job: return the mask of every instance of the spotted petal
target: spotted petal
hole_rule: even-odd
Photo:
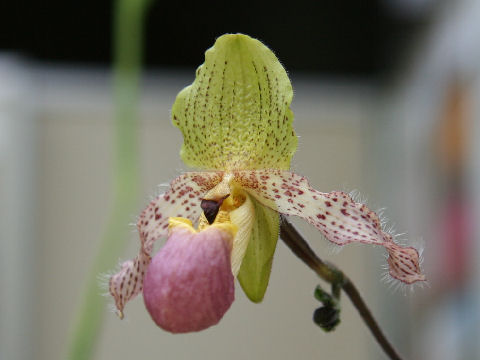
[[[181,130],[184,140],[180,155],[186,164],[197,168],[226,170],[237,169],[258,169],[267,168],[288,169],[291,158],[296,149],[297,139],[292,127],[293,114],[289,106],[293,96],[292,86],[284,69],[271,50],[257,40],[241,34],[228,34],[218,38],[213,47],[205,53],[205,63],[198,68],[194,83],[181,91],[178,95],[172,109],[173,124]]]
[[[384,246],[389,254],[388,262],[390,266],[390,273],[392,277],[408,284],[426,279],[420,270],[418,252],[412,247],[403,248],[394,242],[391,235],[382,230],[380,221],[377,215],[363,204],[354,202],[348,194],[341,192],[322,193],[312,188],[305,177],[281,170],[260,170],[256,171],[234,171],[234,180],[261,203],[284,214],[300,216],[316,227],[327,239],[336,244],[343,245],[354,242]]]
[[[201,214],[200,202],[203,195],[218,184],[222,178],[222,172],[188,172],[178,177],[171,182],[169,190],[152,201],[141,214],[137,222],[137,227],[140,238],[140,249],[137,257],[122,264],[119,272],[111,277],[109,283],[109,290],[115,301],[119,316],[123,317],[123,309],[126,303],[142,291],[144,274],[150,262],[153,246],[156,240],[167,235],[168,221],[169,217],[183,217],[195,222]]]

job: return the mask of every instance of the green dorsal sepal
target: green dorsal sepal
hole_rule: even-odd
[[[293,114],[290,109],[293,93],[290,81],[284,69],[271,50],[257,40],[241,34],[227,34],[218,38],[214,46],[205,53],[205,63],[197,69],[195,81],[178,94],[172,110],[173,124],[181,130],[184,140],[180,155],[186,164],[196,168],[229,170],[238,169],[260,169],[265,168],[288,169],[297,145],[297,139],[292,126]]]

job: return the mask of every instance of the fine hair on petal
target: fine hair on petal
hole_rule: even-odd
[[[418,289],[422,290],[426,288],[430,288],[430,283],[426,280],[417,282],[410,284],[406,284],[399,280],[394,278],[390,275],[388,263],[384,262],[381,267],[382,270],[380,279],[383,283],[387,285],[388,289],[393,293],[400,293],[405,296],[410,296],[414,294]],[[399,242],[402,246],[410,246],[416,248],[419,256],[419,265],[423,274],[424,272],[423,264],[424,262],[424,242],[423,238],[417,238],[412,240],[410,239],[403,239],[401,242],[406,244],[402,244]],[[384,253],[383,255],[386,261],[388,258],[388,253]]]
[[[98,285],[101,292],[101,296],[108,299],[106,305],[108,312],[114,314],[118,317],[118,310],[116,306],[113,298],[110,293],[109,289],[110,283],[110,278],[115,274],[116,270],[120,268],[121,260],[119,260],[117,267],[113,270],[108,271],[98,274],[97,279]]]

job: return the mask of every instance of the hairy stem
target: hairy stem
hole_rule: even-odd
[[[293,252],[309,267],[321,278],[334,286],[338,286],[345,292],[352,302],[363,320],[379,344],[391,360],[401,360],[400,356],[387,339],[355,286],[349,278],[339,269],[335,265],[322,261],[313,251],[295,227],[282,215],[280,237]]]
[[[138,85],[141,67],[143,38],[143,26],[145,14],[149,0],[117,0],[114,4],[114,73],[113,84],[115,107],[114,121],[115,135],[115,159],[112,186],[113,198],[112,213],[96,256],[93,262],[88,276],[81,306],[78,312],[68,351],[68,359],[77,360],[87,360],[92,358],[102,325],[105,308],[105,301],[98,286],[98,275],[114,267],[122,253],[125,245],[127,232],[125,227],[131,220],[131,215],[135,209],[137,200],[138,182],[137,162],[138,157],[137,144],[137,121]]]

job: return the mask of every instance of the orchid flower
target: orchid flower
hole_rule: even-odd
[[[353,242],[383,246],[388,253],[389,275],[407,285],[425,279],[420,269],[418,250],[396,244],[392,236],[383,230],[378,216],[365,205],[354,201],[348,194],[339,191],[323,193],[312,188],[305,177],[289,172],[290,162],[297,146],[297,137],[292,127],[293,115],[290,106],[293,95],[291,83],[283,67],[273,53],[259,41],[242,34],[228,34],[217,39],[214,46],[205,53],[205,63],[198,68],[194,82],[179,93],[172,109],[172,123],[182,131],[184,142],[181,151],[182,161],[200,171],[184,173],[172,181],[168,190],[153,200],[141,214],[137,223],[141,249],[134,259],[123,263],[119,272],[110,278],[109,289],[121,318],[125,304],[143,290],[145,304],[153,320],[161,327],[172,332],[198,331],[217,323],[233,302],[234,276],[238,279],[246,295],[255,303],[263,299],[268,283],[279,230],[280,214],[298,216],[315,226],[326,239],[338,245],[344,245]],[[155,241],[168,235],[167,243],[151,260]]]

